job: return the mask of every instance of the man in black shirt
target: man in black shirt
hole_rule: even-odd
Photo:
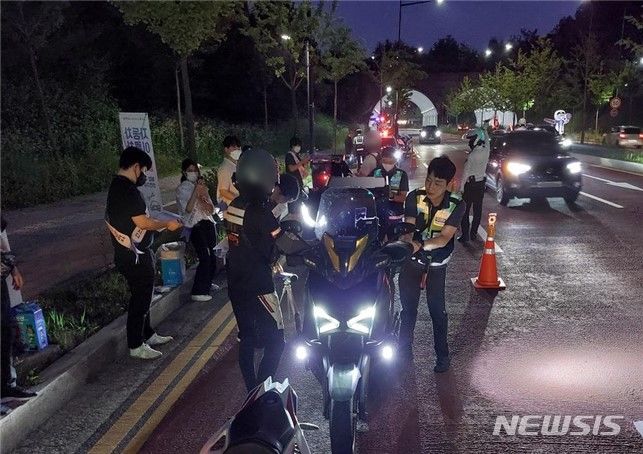
[[[272,212],[271,194],[278,179],[278,172],[273,157],[263,150],[255,150],[245,154],[239,160],[237,170],[237,184],[241,193],[229,206],[225,218],[229,249],[226,261],[226,269],[229,295],[239,330],[239,364],[247,390],[251,390],[276,372],[284,347],[283,319],[272,276],[279,254],[276,244],[281,233],[280,226]],[[264,348],[264,354],[257,372],[254,364],[255,348]]]
[[[131,356],[143,359],[156,359],[162,354],[151,346],[164,344],[173,339],[169,336],[159,336],[150,326],[149,309],[153,292],[155,273],[155,259],[151,247],[154,232],[166,229],[173,231],[180,229],[182,225],[178,220],[158,221],[148,216],[145,202],[138,189],[146,180],[145,172],[152,167],[152,161],[144,151],[135,147],[128,147],[121,154],[118,173],[113,179],[108,192],[106,212],[106,222],[110,232],[115,252],[114,261],[117,269],[127,280],[131,294],[128,310],[127,325],[127,338]]]
[[[433,325],[434,343],[437,358],[434,372],[446,372],[450,364],[447,336],[448,332],[448,320],[445,308],[445,289],[446,267],[454,248],[454,236],[459,226],[466,207],[459,194],[446,191],[447,186],[455,176],[456,168],[447,156],[441,156],[432,160],[428,167],[425,188],[412,191],[407,196],[404,209],[405,221],[416,225],[416,232],[413,238],[405,238],[413,243],[416,252],[412,258],[405,263],[400,272],[399,284],[402,309],[399,340],[400,346],[408,356],[412,353],[413,333],[417,317],[417,311],[421,289],[426,285],[428,306]]]

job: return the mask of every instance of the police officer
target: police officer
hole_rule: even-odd
[[[236,173],[236,181],[240,194],[230,205],[225,215],[225,222],[229,244],[226,265],[229,295],[239,330],[239,364],[247,390],[251,390],[276,372],[284,347],[283,319],[272,277],[273,269],[279,256],[276,242],[281,233],[279,224],[271,210],[273,206],[270,197],[278,180],[278,173],[274,158],[264,150],[253,149],[252,153],[244,153],[239,160]],[[254,364],[255,348],[264,348],[264,354],[257,371]]]
[[[411,191],[407,196],[404,209],[405,221],[416,225],[416,233],[411,237],[402,238],[413,243],[416,253],[403,266],[400,272],[399,284],[402,309],[399,340],[402,353],[408,357],[412,355],[413,333],[416,321],[420,293],[422,288],[426,287],[427,302],[433,326],[434,343],[437,359],[434,372],[446,372],[450,364],[447,336],[448,330],[448,321],[445,306],[445,289],[446,267],[454,248],[454,237],[466,207],[458,193],[449,193],[446,188],[455,176],[456,168],[452,161],[446,156],[440,156],[430,162],[424,188]]]
[[[463,199],[466,204],[466,209],[461,222],[462,235],[458,239],[459,242],[465,243],[476,238],[478,229],[481,221],[483,200],[484,196],[486,179],[486,169],[489,158],[489,152],[490,141],[484,128],[477,128],[469,136],[469,143],[470,151],[464,166],[462,182]],[[473,206],[473,221],[470,226],[469,216],[469,212]],[[489,120],[485,120],[485,124],[488,124]]]
[[[384,200],[378,200],[378,214],[383,228],[381,234],[382,239],[391,224],[398,222],[402,219],[404,211],[404,202],[409,191],[409,181],[407,173],[403,170],[397,167],[397,160],[395,156],[395,150],[391,147],[385,147],[381,153],[381,163],[373,170],[369,176],[382,177],[386,179],[386,184]]]

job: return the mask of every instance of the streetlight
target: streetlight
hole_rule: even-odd
[[[505,52],[510,52],[513,48],[513,44],[509,42],[505,44]]]
[[[401,0],[399,2],[398,30],[398,43],[402,42],[401,41],[401,34],[402,12],[402,8],[404,7],[422,4],[430,3],[434,2],[440,5],[445,2],[442,0],[435,0],[413,1],[409,1],[405,2]]]
[[[390,94],[392,92],[392,88],[391,86],[387,86],[386,89],[387,94]]]
[[[307,83],[307,99],[308,115],[310,152],[314,153],[314,122],[313,118],[314,110],[314,105],[311,101],[311,88],[310,53],[310,40],[307,36],[305,39],[306,73]],[[291,41],[292,37],[287,34],[282,34],[280,38],[284,41]]]
[[[424,48],[422,47],[418,47],[417,50],[420,55],[424,50]]]
[[[291,36],[290,36],[286,34],[282,34],[281,37],[282,40],[287,41],[291,40],[292,39]]]
[[[639,65],[643,66],[643,57],[641,57],[639,61]]]
[[[493,52],[492,51],[491,49],[487,48],[485,51],[485,57],[487,58],[491,56]]]

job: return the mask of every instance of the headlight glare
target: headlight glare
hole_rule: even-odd
[[[337,329],[340,325],[339,321],[329,315],[326,310],[319,306],[315,306],[313,311],[317,326],[320,334],[323,334],[333,330]]]
[[[397,149],[396,151],[395,149],[394,155],[395,159],[399,161],[402,158],[403,154],[402,150]]]
[[[374,306],[369,306],[369,307],[362,309],[357,316],[350,319],[347,323],[348,327],[353,330],[357,331],[364,334],[368,334],[370,332],[372,324],[376,311]]]
[[[562,147],[567,148],[569,148],[573,143],[571,139],[567,138],[565,139],[563,139],[561,143]]]
[[[420,136],[423,138],[425,138],[427,136],[427,132],[423,130],[423,131],[420,132]]]
[[[435,137],[441,137],[441,131],[439,130],[438,129],[435,133]]]
[[[582,171],[582,167],[580,162],[574,162],[567,164],[567,166],[566,166],[568,170],[571,174],[577,174],[581,172]]]
[[[301,213],[303,221],[310,227],[314,227],[316,226],[316,222],[315,221],[311,216],[308,208],[306,204],[302,204],[301,207]]]
[[[516,176],[518,176],[531,170],[531,166],[526,164],[515,162],[510,162],[507,164],[507,168],[508,172]]]

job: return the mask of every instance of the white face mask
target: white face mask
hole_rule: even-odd
[[[383,163],[382,166],[387,172],[389,172],[396,166],[393,164],[387,164]]]
[[[186,172],[186,179],[191,182],[194,183],[196,183],[198,178],[198,172]]]
[[[233,150],[230,154],[230,157],[235,160],[238,160],[241,154],[241,150],[239,149],[235,149],[237,150]]]

